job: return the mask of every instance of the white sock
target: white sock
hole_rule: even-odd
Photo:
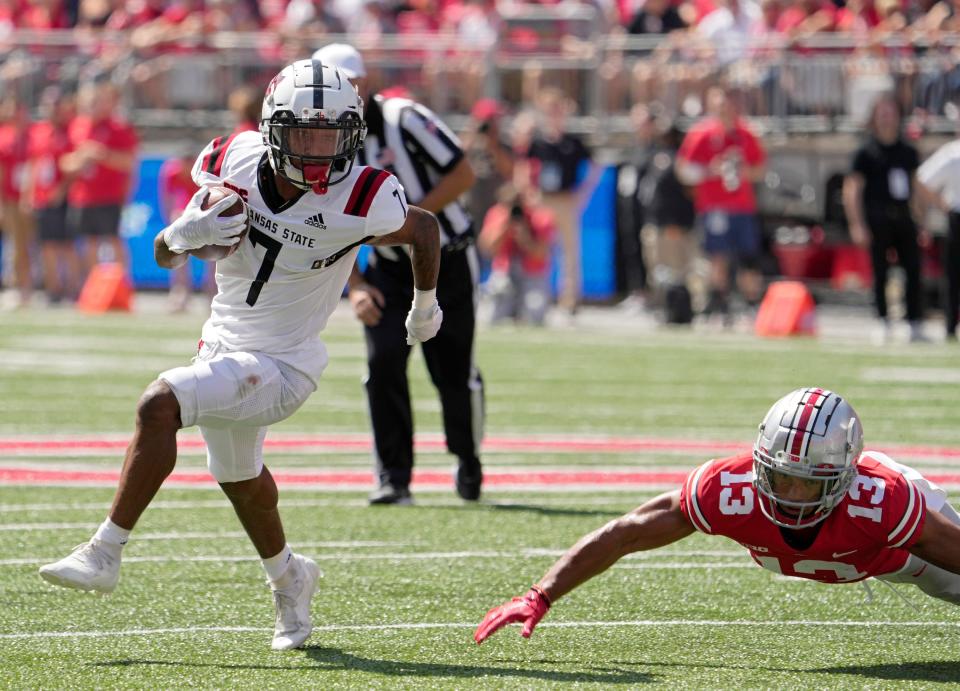
[[[103,543],[120,548],[127,544],[131,531],[123,528],[117,525],[108,517],[99,527],[93,538]]]
[[[283,549],[275,556],[261,560],[269,580],[274,583],[278,582],[286,572],[292,562],[293,553],[289,545],[285,544]]]

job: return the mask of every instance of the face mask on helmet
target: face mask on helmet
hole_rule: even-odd
[[[349,175],[356,154],[362,143],[363,124],[360,120],[331,123],[321,119],[307,120],[295,118],[287,112],[276,113],[269,125],[269,142],[272,163],[276,161],[275,171],[294,185],[302,189],[324,188],[342,181]]]
[[[766,517],[779,526],[795,529],[810,527],[824,520],[843,499],[857,473],[856,464],[863,447],[862,429],[856,411],[838,395],[824,389],[799,389],[781,399],[767,413],[753,448],[754,478],[761,510]]]
[[[356,155],[362,145],[366,130],[363,120],[362,104],[356,90],[337,68],[311,60],[302,60],[287,67],[270,83],[264,102],[261,132],[268,147],[270,164],[275,173],[300,189],[312,189],[322,194],[331,185],[339,183],[349,176]]]

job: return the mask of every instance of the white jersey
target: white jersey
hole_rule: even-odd
[[[348,177],[321,195],[311,190],[288,202],[278,195],[260,133],[252,131],[214,139],[201,153],[191,172],[197,185],[224,185],[238,192],[246,203],[250,229],[236,252],[216,264],[217,293],[212,302],[211,315],[203,327],[202,339],[232,351],[262,352],[282,360],[316,380],[326,365],[326,351],[318,336],[339,301],[360,245],[376,236],[392,233],[403,225],[408,207],[402,186],[391,173],[366,166],[355,166]]]

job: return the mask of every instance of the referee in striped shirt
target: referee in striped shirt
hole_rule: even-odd
[[[358,50],[347,44],[330,44],[315,52],[312,59],[338,66],[358,89],[364,100],[368,132],[358,162],[394,173],[404,187],[408,201],[437,215],[443,249],[436,296],[445,318],[437,336],[421,345],[431,380],[439,392],[447,449],[459,459],[454,481],[458,496],[471,502],[479,499],[482,477],[479,450],[483,429],[484,400],[482,379],[473,361],[478,266],[472,220],[458,199],[474,182],[475,176],[454,133],[427,108],[409,99],[368,93],[365,68]],[[368,267],[362,275],[355,265],[349,281],[349,299],[364,326],[368,364],[366,387],[373,430],[378,488],[370,495],[370,504],[412,504],[410,485],[414,460],[413,425],[407,370],[410,348],[407,344],[404,321],[411,306],[413,279],[409,261],[401,247],[373,248]]]

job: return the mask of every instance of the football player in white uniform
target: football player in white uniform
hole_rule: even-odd
[[[301,60],[281,70],[266,90],[259,133],[245,132],[215,140],[202,151],[192,170],[200,189],[181,217],[156,236],[155,260],[170,269],[187,262],[187,252],[211,245],[240,246],[216,265],[217,293],[193,364],[164,371],[146,390],[138,404],[135,433],[126,454],[118,489],[108,516],[91,540],[62,560],[40,568],[41,577],[55,585],[110,593],[118,583],[121,551],[133,527],[175,465],[177,429],[197,425],[207,445],[209,470],[224,490],[262,560],[277,605],[273,649],[298,648],[311,633],[310,604],[320,572],[315,562],[290,550],[277,508],[278,489],[261,456],[267,427],[293,414],[314,390],[328,359],[318,335],[338,302],[360,245],[409,245],[416,287],[413,306],[406,321],[409,338],[424,342],[437,334],[442,318],[435,296],[439,263],[439,227],[434,215],[407,204],[402,187],[391,173],[353,164],[365,133],[361,101],[355,89],[338,69],[315,60]],[[201,204],[214,183],[235,191],[204,210]],[[238,196],[245,202],[246,216],[218,216],[236,202]],[[242,238],[238,236],[247,220],[250,228]]]

